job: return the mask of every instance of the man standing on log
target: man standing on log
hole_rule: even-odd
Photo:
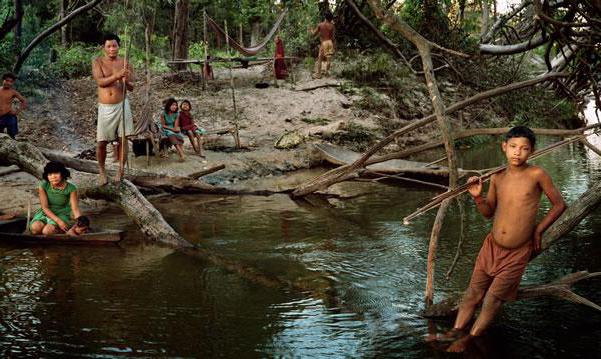
[[[324,72],[325,76],[329,76],[329,72],[331,64],[331,59],[335,52],[334,40],[335,34],[335,28],[332,22],[333,18],[332,13],[328,11],[325,15],[325,21],[321,22],[315,29],[309,31],[314,35],[320,35],[320,44],[318,56],[316,62],[313,78],[321,79],[322,63],[325,62],[325,70]]]
[[[566,207],[561,194],[554,185],[550,177],[542,168],[528,164],[527,161],[534,149],[535,141],[534,133],[528,127],[519,126],[512,128],[506,135],[501,147],[508,162],[507,169],[492,176],[487,196],[482,198],[482,180],[478,177],[471,177],[468,181],[470,185],[468,189],[476,204],[478,210],[485,218],[494,218],[491,232],[487,235],[477,258],[470,283],[460,306],[453,329],[445,335],[446,339],[457,339],[447,350],[451,352],[463,352],[470,341],[484,332],[492,322],[496,314],[505,302],[515,300],[522,275],[533,253],[540,251],[542,234],[562,213]],[[546,215],[537,224],[537,214],[542,192],[546,195],[552,206]],[[482,310],[468,333],[463,333],[480,303],[482,303]]]
[[[123,146],[123,135],[128,136],[133,134],[133,124],[132,115],[128,99],[124,95],[124,85],[128,91],[134,91],[133,83],[134,75],[131,67],[124,58],[119,57],[119,51],[120,41],[119,37],[113,34],[106,34],[103,39],[103,56],[95,59],[92,65],[93,76],[98,86],[98,111],[97,134],[97,158],[99,165],[99,185],[108,183],[105,167],[107,143],[117,140],[116,150],[119,156],[119,170],[116,176],[116,181],[120,181],[124,173],[125,160],[127,155],[127,143]]]

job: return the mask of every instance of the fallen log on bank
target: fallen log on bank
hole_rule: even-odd
[[[598,182],[571,204],[555,223],[544,233],[542,240],[541,251],[545,251],[553,244],[558,242],[560,238],[567,234],[583,219],[601,204],[601,182]],[[594,276],[601,275],[601,273],[588,274],[588,272],[579,272],[564,277],[549,284],[529,286],[521,288],[518,294],[518,300],[525,299],[547,295],[555,295],[570,301],[587,305],[599,310],[601,310],[598,306],[589,304],[590,302],[574,293],[569,290],[569,286],[578,281],[589,278]],[[453,315],[458,308],[460,297],[453,297],[435,304],[424,310],[423,316],[428,317],[448,317]]]
[[[283,193],[287,193],[290,191],[279,191],[261,190],[253,191],[235,190],[211,185],[203,181],[195,178],[224,169],[226,165],[220,164],[204,170],[193,173],[186,177],[180,176],[170,176],[131,168],[125,177],[135,185],[141,187],[177,194],[208,194],[231,195],[251,195],[266,196]],[[41,149],[35,148],[40,151],[43,156],[50,160],[62,163],[66,166],[75,170],[95,174],[99,173],[97,162],[88,160],[77,159],[49,149]],[[114,176],[117,171],[113,169],[107,169],[108,176]]]

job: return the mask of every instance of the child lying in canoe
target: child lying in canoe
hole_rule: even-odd
[[[90,225],[89,218],[86,216],[79,216],[78,218],[77,216],[75,223],[69,230],[66,234],[68,235],[75,236],[81,235],[89,232],[90,230]]]
[[[63,164],[56,162],[49,162],[44,168],[43,179],[38,186],[38,191],[41,208],[34,215],[30,227],[31,233],[35,235],[38,234],[49,235],[68,232],[70,228],[69,223],[71,218],[77,218],[81,217],[79,206],[76,186],[67,180],[70,176],[70,172]]]

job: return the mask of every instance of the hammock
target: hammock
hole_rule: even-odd
[[[285,15],[288,10],[284,10],[279,16],[276,22],[270,31],[266,36],[261,42],[254,46],[245,48],[234,39],[228,35],[229,41],[229,45],[236,50],[242,54],[247,56],[251,56],[255,55],[263,49],[272,38],[281,24]],[[208,25],[223,38],[225,38],[226,34],[224,30],[212,19],[208,16],[206,16],[206,20]]]

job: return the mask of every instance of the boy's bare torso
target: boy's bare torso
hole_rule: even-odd
[[[107,87],[102,87],[98,86],[98,102],[104,104],[116,104],[123,101],[123,85],[122,81],[115,81]],[[94,71],[99,71],[99,75],[104,78],[112,76],[115,73],[124,68],[124,59],[119,57],[114,60],[112,60],[107,57],[99,57],[94,62]]]
[[[333,40],[334,25],[330,22],[326,21],[319,23],[318,28],[320,37],[320,41],[323,42],[329,40]]]
[[[536,217],[540,202],[542,191],[538,177],[542,169],[535,166],[530,166],[520,171],[505,171],[499,174],[494,175],[492,181],[494,182],[496,199],[496,207],[493,224],[492,232],[495,242],[501,246],[507,248],[518,248],[532,240],[536,224]]]
[[[13,112],[13,100],[16,96],[17,92],[13,89],[12,88],[8,89],[3,88],[5,87],[0,87],[0,116]]]

